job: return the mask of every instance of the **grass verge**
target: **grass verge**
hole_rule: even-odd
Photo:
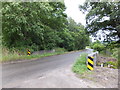
[[[46,53],[39,55],[41,54],[26,56],[28,55],[21,55],[15,54],[11,54],[4,56],[2,56],[2,58],[1,62],[15,61],[20,60],[25,60],[23,59],[27,60],[36,59],[48,56],[57,55],[67,53],[65,52],[55,52],[53,53]]]
[[[81,54],[80,56],[74,64],[72,68],[72,71],[78,74],[84,74],[84,72],[88,71],[86,64],[86,60],[87,54],[85,53]]]

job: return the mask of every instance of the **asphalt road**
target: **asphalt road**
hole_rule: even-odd
[[[14,63],[6,64],[2,64],[2,87],[4,88],[8,87],[6,88],[14,88],[18,86],[16,85],[18,85],[23,81],[28,80],[32,78],[36,78],[41,76],[45,74],[44,73],[50,72],[50,71],[55,69],[58,68],[66,66],[72,64],[80,54],[85,52],[89,53],[92,51],[88,49],[86,50],[76,52],[68,53],[69,54],[58,55],[46,57],[36,60],[22,62]]]

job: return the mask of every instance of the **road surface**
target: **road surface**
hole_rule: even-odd
[[[5,88],[14,88],[21,87],[22,82],[32,79],[39,78],[37,77],[42,77],[44,74],[45,72],[47,75],[47,72],[51,72],[56,69],[62,67],[64,70],[64,67],[66,67],[72,64],[81,53],[85,53],[85,52],[89,53],[92,51],[88,49],[86,50],[76,52],[72,52],[67,54],[59,55],[52,56],[41,58],[42,59],[28,61],[15,63],[7,64],[2,64],[2,87]]]

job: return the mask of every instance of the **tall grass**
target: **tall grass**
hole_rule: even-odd
[[[9,50],[9,49],[4,47],[2,48],[2,59],[1,62],[4,62],[5,61],[17,60],[17,59],[20,59],[23,58],[24,54],[23,55],[19,53],[22,53],[22,52],[19,51],[16,51],[15,49]],[[23,53],[24,53],[24,52]]]
[[[66,52],[63,50],[64,51],[60,50],[60,49],[55,52],[51,53],[47,53],[41,54],[32,55],[28,56],[27,53],[27,51],[25,52],[18,51],[14,50],[10,51],[9,49],[5,48],[3,48],[2,51],[2,60],[0,62],[14,61],[19,60],[27,59],[27,60],[40,58],[43,57],[55,55],[62,54]]]
[[[88,70],[86,64],[86,62],[87,58],[86,60],[87,54],[85,53],[81,54],[80,56],[74,64],[72,68],[72,71],[78,74],[82,74]]]

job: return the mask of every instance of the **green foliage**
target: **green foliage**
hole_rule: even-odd
[[[69,45],[70,46],[66,48],[72,47],[71,48],[67,50],[77,50],[84,49],[86,46],[87,45],[89,44],[89,36],[86,32],[83,25],[79,24],[81,23],[76,24],[74,20],[72,18],[68,18],[68,29],[70,30],[65,32],[68,33],[69,31],[70,35],[66,35],[70,37],[68,37],[69,39],[67,40],[70,40]]]
[[[94,43],[93,49],[94,49],[100,52],[100,51],[104,50],[104,46],[105,45],[101,44],[96,43],[95,45]]]
[[[117,62],[109,61],[105,63],[112,65],[117,66]]]
[[[23,3],[22,2],[18,3],[13,3],[3,2],[2,14],[3,23],[2,21],[3,31],[3,44],[8,47],[10,48],[13,47],[22,47],[20,46],[26,47],[30,46],[33,47],[33,45],[38,47],[35,48],[38,49],[50,49],[56,45],[55,42],[56,39],[54,38],[57,38],[57,35],[53,35],[55,34],[55,32],[59,29],[57,28],[62,29],[65,27],[64,23],[66,19],[65,19],[66,17],[64,13],[63,13],[65,6],[61,3],[44,3],[40,2],[34,3],[27,2]],[[59,21],[58,23],[58,19],[59,17]],[[58,7],[56,6],[57,4],[58,6]],[[58,8],[58,10],[55,9]]]
[[[118,68],[118,62],[109,61],[105,63],[113,66],[110,67],[116,69]]]
[[[98,41],[95,42],[90,45],[92,49],[93,49],[100,52],[101,50],[102,52],[105,48],[105,46],[101,43]]]
[[[102,30],[105,35],[105,31],[109,32],[110,33],[106,33],[106,37],[104,37],[105,39],[104,41],[110,42],[112,41],[116,41],[118,44],[120,41],[120,31],[119,33],[120,27],[120,16],[119,18],[120,12],[119,10],[120,6],[120,1],[118,2],[88,2],[86,1],[83,6],[80,6],[80,10],[84,12],[84,13],[87,12],[86,18],[87,26],[86,24],[86,29],[88,32],[94,36],[96,36],[96,33],[100,30]]]
[[[87,67],[86,63],[87,57],[86,59],[87,55],[86,53],[83,54],[81,54],[81,55],[74,64],[72,68],[73,72],[77,73],[78,74],[82,74],[88,70]]]
[[[118,59],[118,52],[119,48],[115,48],[111,51],[113,52],[111,56],[117,59]]]
[[[1,48],[3,49],[2,52],[3,50],[2,56],[2,60],[0,62],[14,61],[19,60],[25,60],[23,59],[28,60],[35,59],[43,57],[55,55],[64,54],[65,53],[65,49],[61,48],[63,49],[59,48],[56,48],[56,51],[52,53],[36,54],[37,55],[32,54],[29,56],[27,56],[27,52],[16,51],[15,49],[13,50],[12,48],[12,51],[8,51],[10,50],[6,48]]]
[[[118,55],[119,57],[118,51],[119,53],[119,48],[115,48],[111,49],[107,47],[105,48],[101,51],[100,50],[100,54],[101,54],[108,57],[112,57],[118,60],[119,59]]]
[[[3,32],[2,37],[3,45],[11,50],[14,49],[18,50],[25,51],[28,49],[30,49],[33,53],[33,51],[46,50],[54,49],[56,47],[64,48],[70,51],[73,50],[75,50],[84,49],[85,47],[88,43],[89,39],[88,35],[86,35],[86,31],[84,30],[84,26],[80,24],[77,24],[73,21],[75,20],[69,19],[72,21],[68,22],[67,20],[67,16],[64,12],[65,10],[65,6],[63,3],[59,2],[2,2],[2,34]]]

